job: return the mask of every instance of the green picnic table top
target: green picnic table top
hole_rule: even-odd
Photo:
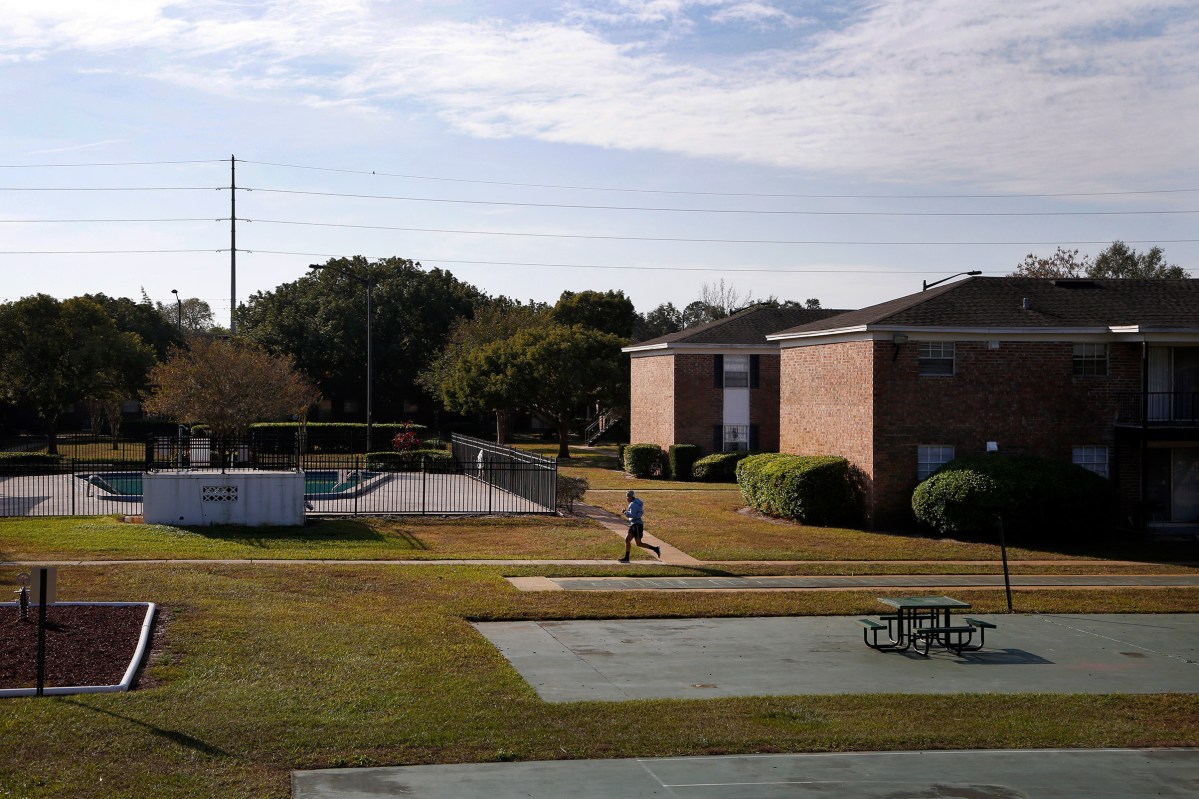
[[[968,603],[945,596],[931,596],[929,597],[879,597],[878,601],[889,606],[899,609],[945,609],[949,608],[966,609],[973,607]]]

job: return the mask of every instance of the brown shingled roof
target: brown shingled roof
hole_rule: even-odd
[[[754,306],[722,319],[690,327],[683,330],[631,345],[635,347],[662,344],[758,345],[767,345],[766,335],[785,328],[803,325],[830,317],[846,313],[843,309],[812,309],[797,307],[778,308],[766,306]]]
[[[789,328],[776,335],[819,332],[861,326],[979,328],[1086,328],[1136,325],[1183,328],[1199,328],[1199,279],[1045,279],[1014,277],[976,277],[829,318]],[[1028,310],[1023,309],[1027,298]]]

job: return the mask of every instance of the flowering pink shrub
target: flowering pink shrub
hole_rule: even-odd
[[[393,447],[396,451],[405,452],[421,448],[424,442],[416,433],[409,431],[404,431],[396,434],[392,441]]]

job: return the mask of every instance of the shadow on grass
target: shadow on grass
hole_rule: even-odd
[[[407,532],[397,530],[390,536],[385,535],[363,520],[317,520],[301,526],[275,527],[252,527],[229,525],[180,527],[190,533],[212,539],[259,548],[268,548],[281,543],[292,545],[305,542],[316,544],[334,542],[359,542],[385,544],[390,539],[398,539],[412,549],[428,549],[425,544]]]
[[[62,703],[70,705],[137,725],[160,737],[179,745],[206,755],[228,757],[230,753],[220,748],[176,730],[165,729],[135,718],[98,707],[73,699],[65,698],[60,700]]]

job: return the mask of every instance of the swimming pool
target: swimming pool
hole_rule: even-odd
[[[305,495],[306,499],[323,498],[332,498],[351,495],[361,484],[365,485],[378,475],[373,472],[360,472],[353,470],[315,470],[305,472]],[[137,472],[81,474],[76,477],[86,482],[92,490],[99,492],[102,498],[114,500],[141,501],[143,493],[142,473]]]

